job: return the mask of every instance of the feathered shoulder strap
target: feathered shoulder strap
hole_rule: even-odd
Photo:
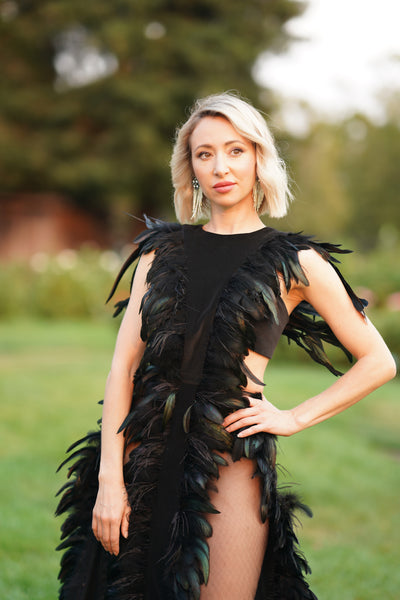
[[[340,272],[337,266],[340,262],[333,254],[347,254],[352,252],[336,244],[316,242],[312,237],[296,233],[278,232],[262,250],[265,260],[272,261],[275,271],[282,274],[287,292],[291,287],[293,281],[308,285],[308,280],[300,264],[298,254],[300,250],[313,249],[317,252],[330,264],[337,274],[357,311],[365,318],[364,309],[368,302],[358,297]],[[283,332],[289,342],[293,341],[308,353],[313,360],[329,369],[335,375],[343,374],[333,366],[325,353],[324,344],[329,344],[341,349],[351,363],[352,356],[336,337],[329,326],[308,302],[302,301],[293,311]]]
[[[183,227],[178,223],[165,222],[161,220],[148,217],[144,214],[144,221],[147,227],[135,238],[134,242],[137,246],[133,252],[128,257],[122,266],[114,282],[106,303],[110,301],[114,294],[124,274],[139,257],[143,254],[147,254],[157,249],[161,246],[172,242],[176,244],[178,238],[182,238]],[[115,308],[114,317],[121,313],[126,307],[129,301],[129,297],[115,304]],[[135,267],[131,280],[131,286],[136,269]]]
[[[256,253],[252,255],[251,266],[247,274],[251,276],[247,283],[250,287],[257,281],[262,282],[266,276],[272,289],[279,293],[278,273],[282,275],[287,291],[289,291],[294,281],[308,285],[308,281],[299,261],[299,250],[313,249],[330,263],[340,279],[356,310],[364,316],[364,309],[368,302],[357,296],[340,272],[337,266],[340,262],[334,255],[352,252],[336,244],[316,242],[312,237],[296,233],[281,232],[267,227],[265,237]],[[331,363],[325,352],[324,344],[332,345],[341,349],[351,362],[352,356],[336,337],[327,323],[323,320],[309,303],[303,301],[294,309],[282,334],[306,351],[314,361],[324,366],[336,375],[342,374]],[[178,246],[183,246],[183,226],[177,223],[170,223],[145,216],[146,229],[137,236],[133,242],[138,245],[126,260],[116,278],[107,301],[112,298],[122,277],[129,268],[142,255],[162,248],[166,261]],[[128,305],[129,298],[115,303],[115,317]],[[243,277],[247,269],[240,269]]]

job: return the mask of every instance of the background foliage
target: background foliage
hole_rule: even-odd
[[[400,171],[398,167],[400,160],[400,106],[398,93],[393,92],[382,99],[382,108],[387,117],[382,123],[374,123],[362,115],[354,115],[338,123],[329,123],[311,119],[310,131],[302,138],[290,138],[285,145],[291,169],[296,200],[288,216],[283,220],[282,225],[287,228],[300,228],[328,238],[347,238],[358,248],[365,252],[381,247],[389,249],[399,241],[400,213]]]
[[[301,12],[304,3],[293,0],[192,0],[128,0],[85,2],[74,0],[19,1],[3,3],[3,18],[0,22],[0,36],[5,54],[2,60],[2,86],[0,94],[0,176],[3,191],[58,191],[91,210],[119,216],[126,210],[139,215],[143,212],[160,216],[170,211],[171,191],[168,163],[175,127],[185,119],[185,112],[196,97],[229,89],[239,90],[250,99],[257,102],[259,89],[252,76],[252,67],[259,54],[266,50],[278,51],[284,48],[289,38],[283,27],[287,20]],[[5,11],[5,5],[14,6],[14,12]]]
[[[381,92],[382,120],[376,123],[359,114],[335,123],[322,121],[305,106],[301,107],[312,125],[304,136],[297,137],[285,132],[279,124],[280,98],[254,82],[254,64],[264,52],[283,52],[292,40],[284,24],[303,11],[306,3],[294,0],[192,0],[129,0],[82,2],[75,0],[1,0],[0,5],[0,27],[2,83],[0,91],[0,179],[2,192],[55,192],[108,220],[117,247],[124,243],[129,225],[125,212],[173,219],[171,185],[168,165],[175,129],[183,120],[195,97],[234,88],[268,113],[284,158],[288,161],[296,201],[288,217],[277,224],[281,228],[316,232],[319,237],[348,239],[364,251],[396,243],[399,239],[400,207],[399,197],[400,181],[400,106],[398,90]]]

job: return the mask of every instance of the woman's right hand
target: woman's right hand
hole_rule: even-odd
[[[93,510],[92,523],[93,532],[97,540],[101,543],[105,550],[111,554],[119,555],[119,546],[120,534],[127,539],[128,533],[130,509],[127,492],[124,484],[100,484],[95,505]]]

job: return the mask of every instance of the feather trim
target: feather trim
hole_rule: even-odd
[[[245,457],[255,462],[254,476],[260,478],[261,488],[260,516],[263,521],[269,518],[270,536],[257,599],[316,600],[302,576],[309,571],[306,561],[298,551],[293,525],[293,510],[309,511],[291,494],[279,494],[277,489],[275,436],[262,433],[244,439],[226,432],[221,423],[227,414],[249,405],[242,393],[248,374],[243,359],[254,344],[254,319],[277,319],[277,303],[280,293],[278,273],[282,274],[287,290],[296,281],[308,282],[298,260],[298,250],[312,248],[332,264],[338,261],[331,254],[349,252],[331,244],[319,244],[300,234],[287,234],[268,229],[267,239],[237,270],[222,293],[208,345],[204,371],[192,405],[187,411],[184,424],[187,434],[179,494],[180,506],[171,523],[169,548],[165,560],[165,581],[173,599],[196,600],[200,597],[200,586],[209,579],[209,552],[207,539],[213,534],[206,515],[217,512],[209,501],[208,490],[215,488],[220,468],[226,465],[221,453],[230,452],[234,461]],[[162,455],[167,442],[176,395],[179,389],[185,327],[185,289],[187,277],[181,226],[146,218],[147,229],[136,238],[137,247],[124,264],[110,293],[111,299],[121,278],[141,255],[155,250],[155,258],[146,278],[149,288],[141,303],[142,338],[147,342],[143,357],[135,375],[131,409],[121,428],[124,433],[127,447],[131,442],[140,442],[130,455],[124,471],[131,511],[128,540],[121,540],[121,552],[117,561],[106,561],[107,587],[104,597],[122,600],[143,600],[153,499],[156,490]],[[82,565],[81,559],[90,540],[91,514],[97,491],[97,476],[100,448],[100,434],[96,431],[71,447],[71,455],[63,465],[75,460],[69,470],[69,481],[62,489],[57,514],[68,514],[62,529],[62,542],[58,548],[65,551],[61,565],[60,579],[63,585],[59,597],[68,600],[67,588]],[[328,326],[318,319],[310,306],[303,303],[292,313],[284,334],[307,351],[312,359],[338,374],[325,355],[323,342],[342,347]],[[339,274],[354,305],[361,312],[364,305]],[[123,310],[127,300],[117,304],[117,311]]]

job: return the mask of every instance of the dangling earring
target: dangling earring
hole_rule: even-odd
[[[264,192],[262,188],[259,180],[257,176],[255,183],[253,187],[253,193],[252,191],[254,207],[257,213],[258,213],[261,208],[262,205],[264,200]]]
[[[196,177],[193,177],[192,180],[193,193],[192,210],[191,220],[194,221],[198,220],[200,218],[202,211],[203,193],[200,187],[200,185]]]

